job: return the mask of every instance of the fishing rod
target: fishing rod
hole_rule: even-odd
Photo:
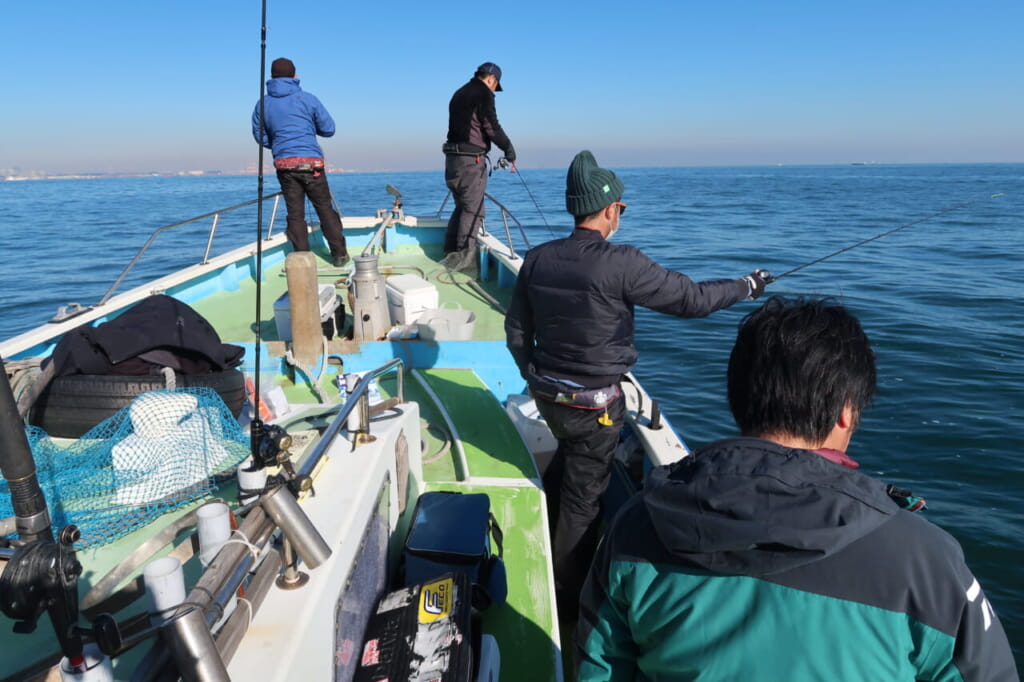
[[[502,169],[510,167],[512,173],[518,176],[526,191],[533,202],[545,225],[552,237],[555,238],[556,236],[549,224],[540,206],[527,184],[521,172],[517,167],[514,162],[509,162],[504,156],[498,161],[497,166]]]
[[[264,196],[264,149],[263,140],[266,133],[265,114],[266,39],[267,29],[267,1],[262,0],[260,47],[260,72],[259,105],[260,117],[257,173],[258,187],[256,245],[256,267],[255,308],[257,323],[255,327],[254,361],[255,365],[254,378],[252,422],[250,429],[253,468],[260,468],[257,457],[264,430],[261,418],[261,388],[260,384],[261,368],[261,326],[259,322],[261,309],[263,200]]]
[[[970,205],[985,200],[1003,196],[1005,193],[997,193],[988,196],[975,199],[949,207],[932,214],[899,226],[851,245],[809,262],[775,276],[770,276],[765,282],[770,283],[783,277],[794,273],[875,240],[898,231],[921,223],[944,214]]]

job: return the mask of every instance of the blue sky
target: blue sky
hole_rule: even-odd
[[[348,3],[268,1],[267,63],[281,55],[295,60],[303,88],[318,96],[335,118],[340,132],[322,143],[329,164],[352,170],[441,169],[449,97],[484,60],[502,66],[505,91],[496,95],[499,118],[515,144],[521,167],[563,167],[579,149],[589,148],[610,166],[668,166],[847,163],[1024,162],[1024,3],[1019,0],[900,0],[847,2],[639,0],[629,2],[521,1],[506,3],[397,1]],[[0,167],[54,172],[242,169],[255,162],[257,150],[249,131],[249,118],[260,91],[260,1],[107,1],[91,3],[4,2],[0,44],[7,68],[0,117]]]

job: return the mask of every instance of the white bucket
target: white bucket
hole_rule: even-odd
[[[417,323],[420,339],[430,341],[453,340],[472,340],[476,317],[474,312],[460,308],[442,308],[424,310],[420,315]]]
[[[519,434],[532,454],[537,455],[548,455],[554,453],[558,445],[557,439],[553,435],[545,421],[537,409],[534,399],[530,395],[516,394],[511,394],[507,397],[506,406],[506,411]]]

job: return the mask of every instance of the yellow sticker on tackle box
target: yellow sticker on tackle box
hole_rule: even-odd
[[[454,583],[452,578],[448,577],[425,584],[422,588],[420,594],[419,623],[430,623],[446,618],[451,614],[454,596]]]

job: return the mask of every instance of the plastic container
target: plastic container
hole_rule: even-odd
[[[274,303],[273,307],[278,339],[282,341],[292,341],[292,334],[289,292],[285,291]],[[322,325],[329,323],[333,332],[334,322],[334,314],[340,302],[333,284],[318,284],[318,293],[320,312],[320,320]]]
[[[419,339],[432,341],[451,340],[472,340],[476,317],[474,312],[462,309],[461,307],[453,308],[442,307],[423,311],[418,320]]]
[[[390,276],[385,283],[390,316],[393,324],[398,325],[407,325],[416,322],[424,311],[438,308],[438,292],[436,286],[418,276],[410,274]]]
[[[173,609],[184,601],[186,594],[183,569],[180,560],[169,555],[155,560],[146,565],[143,572],[145,589],[149,598],[150,606],[149,610],[151,623],[158,626],[165,622],[171,617]]]
[[[111,660],[102,653],[96,644],[90,643],[85,645],[83,649],[84,669],[74,668],[67,657],[62,657],[60,664],[60,681],[65,682],[114,682]],[[50,676],[45,679],[52,679]]]
[[[223,545],[230,537],[232,532],[230,511],[226,503],[220,502],[211,502],[202,506],[197,510],[198,520],[198,530],[200,550],[199,555],[201,564],[205,567],[211,563]]]
[[[251,470],[253,465],[253,458],[250,456],[239,465],[237,469],[237,483],[240,490],[239,503],[244,505],[255,500],[262,492],[266,485],[268,475],[265,468]],[[251,492],[246,493],[242,493],[243,490]]]
[[[507,397],[506,406],[506,411],[519,434],[530,451],[535,455],[548,455],[554,453],[558,445],[557,441],[537,409],[535,401],[530,395],[512,394]]]

